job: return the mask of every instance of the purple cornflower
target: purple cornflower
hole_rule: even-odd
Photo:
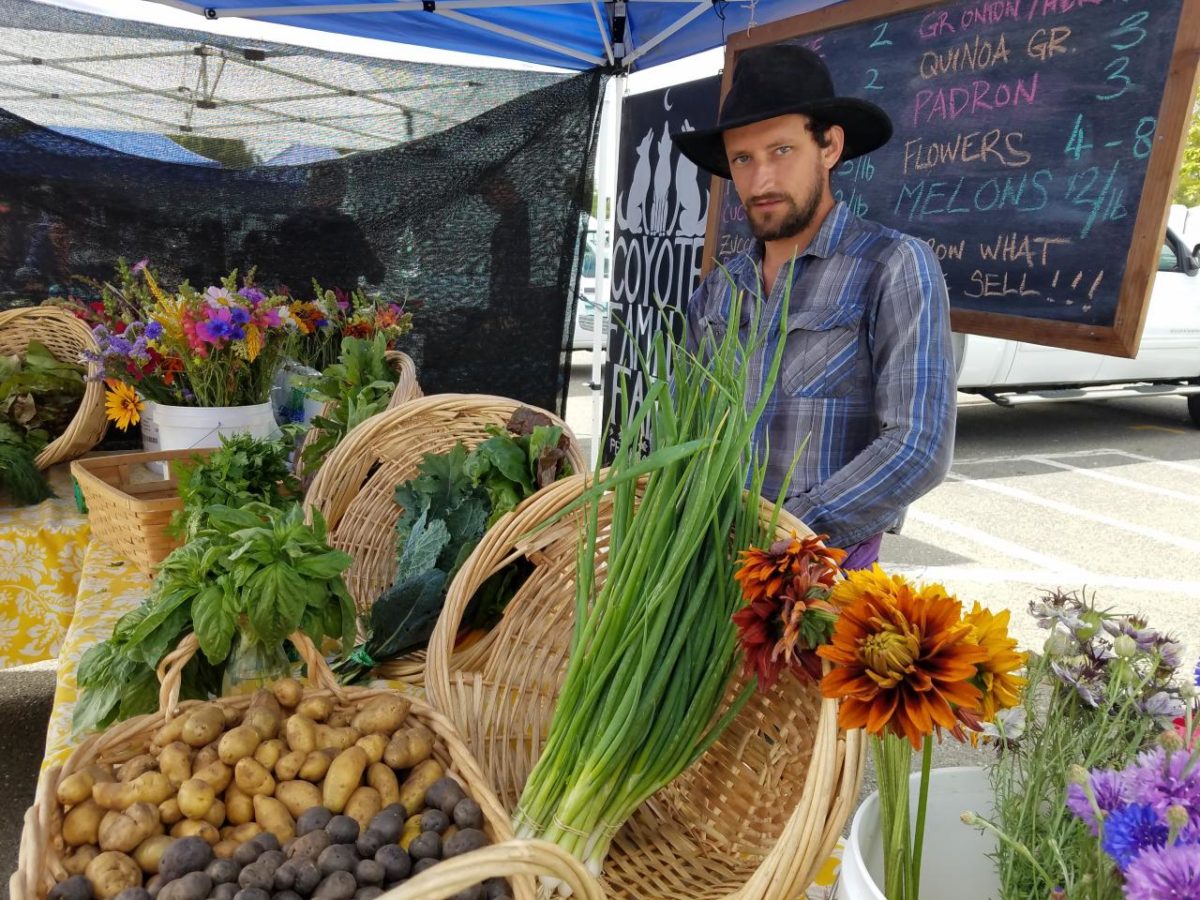
[[[1127,804],[1129,799],[1127,795],[1123,773],[1108,769],[1092,771],[1089,775],[1090,786],[1097,805],[1103,814],[1107,815]],[[1067,805],[1071,812],[1087,823],[1093,834],[1098,835],[1099,830],[1094,812],[1083,785],[1073,783],[1068,786]]]
[[[130,275],[136,275],[146,269],[149,263],[148,258],[143,258],[134,265],[130,270]]]
[[[1179,751],[1168,754],[1162,747],[1139,754],[1135,762],[1124,771],[1125,782],[1130,800],[1150,806],[1163,815],[1171,804],[1181,806],[1188,814],[1188,832],[1195,833],[1200,831],[1200,765],[1193,761],[1189,752]]]
[[[230,320],[233,325],[244,325],[250,320],[250,313],[246,308],[238,306],[231,309],[231,316]]]
[[[1195,667],[1193,671],[1194,682],[1195,686],[1200,687],[1200,660],[1198,660]]]
[[[157,340],[163,335],[163,327],[158,321],[152,320],[146,325],[145,335],[148,340]]]
[[[1193,844],[1177,844],[1169,847],[1152,847],[1145,850],[1131,863],[1125,873],[1125,900],[1192,900],[1200,896],[1200,846]]]
[[[1117,862],[1119,868],[1124,872],[1137,856],[1148,848],[1165,845],[1169,835],[1169,828],[1153,807],[1147,804],[1132,803],[1105,816],[1101,846],[1104,851]]]
[[[266,294],[259,288],[252,286],[244,286],[238,290],[237,294],[245,299],[250,301],[255,304],[263,302],[266,298]]]

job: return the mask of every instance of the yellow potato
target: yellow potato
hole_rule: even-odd
[[[316,785],[306,781],[293,780],[281,783],[276,788],[275,797],[282,802],[292,816],[298,818],[305,810],[322,804],[322,791]]]
[[[101,853],[97,845],[85,845],[79,847],[72,853],[63,858],[63,866],[69,875],[83,874],[89,862]]]
[[[180,838],[194,836],[198,836],[211,845],[216,845],[220,840],[219,830],[209,822],[201,820],[184,819],[174,825],[170,833],[172,837]]]
[[[361,831],[365,831],[372,818],[379,813],[383,806],[380,794],[374,788],[363,786],[354,790],[346,804],[343,812],[358,822]]]
[[[368,785],[376,790],[381,799],[382,806],[386,807],[399,802],[400,794],[399,783],[394,771],[391,767],[381,762],[373,762],[367,770],[366,777]]]
[[[296,712],[315,722],[324,722],[332,713],[334,706],[333,700],[327,696],[313,696],[302,699],[296,706]]]
[[[195,709],[188,717],[182,731],[181,737],[184,742],[193,747],[202,747],[218,739],[225,727],[225,716],[220,707],[212,704],[205,704]]]
[[[243,713],[241,709],[228,705],[220,705],[224,717],[226,729],[230,729],[241,724]]]
[[[156,771],[144,773],[128,783],[112,782],[97,783],[93,787],[93,797],[100,806],[109,810],[123,810],[138,802],[145,802],[157,805],[173,795],[175,791],[168,778],[165,774]]]
[[[422,813],[417,813],[406,820],[402,833],[398,841],[399,845],[407,851],[410,843],[422,833],[421,821]]]
[[[65,806],[71,806],[83,802],[92,797],[92,787],[99,782],[110,782],[114,780],[111,770],[99,765],[91,765],[65,778],[58,784],[56,793],[60,803]]]
[[[295,821],[282,802],[270,796],[256,795],[254,799],[255,817],[257,823],[277,837],[281,844],[285,843],[295,835]]]
[[[293,750],[280,757],[274,768],[274,774],[278,782],[295,780],[308,755],[305,751]]]
[[[239,789],[235,784],[231,784],[225,794],[225,804],[226,816],[229,822],[234,825],[241,825],[253,821],[253,809],[252,798]]]
[[[341,751],[353,745],[362,734],[352,727],[336,727],[322,724],[316,726],[316,749],[334,749]]]
[[[213,788],[216,793],[223,793],[233,780],[233,769],[217,760],[202,768],[196,768],[193,773],[193,777],[208,782]]]
[[[212,785],[201,779],[196,778],[189,780],[180,786],[177,798],[179,808],[185,817],[193,819],[201,819],[205,818],[216,797],[216,793]]]
[[[367,754],[370,764],[378,763],[382,760],[384,752],[389,742],[387,735],[376,733],[362,735],[354,744],[361,747]]]
[[[349,726],[357,710],[346,708],[335,708],[326,721],[329,726],[336,728]]]
[[[90,798],[73,807],[64,817],[62,829],[63,841],[70,846],[77,846],[98,843],[99,825],[106,812],[94,799]]]
[[[366,752],[360,747],[350,746],[339,754],[330,765],[323,784],[323,805],[335,813],[341,813],[354,790],[359,786],[368,762]]]
[[[158,874],[162,854],[174,839],[167,835],[160,834],[151,836],[141,843],[133,853],[133,857],[143,871],[149,874]]]
[[[123,853],[114,850],[101,853],[89,862],[85,870],[85,875],[92,885],[96,900],[110,900],[127,888],[140,887],[142,883],[142,871],[134,859]]]
[[[161,827],[157,807],[148,803],[140,802],[132,805],[124,812],[113,810],[106,813],[100,824],[98,835],[100,850],[105,851],[114,850],[124,853],[131,853],[146,839],[161,832]]]
[[[168,799],[159,805],[159,811],[160,821],[165,825],[173,825],[185,817],[179,807],[177,796]]]
[[[331,750],[319,750],[308,754],[298,774],[301,779],[316,783],[324,779],[333,759],[337,754]]]
[[[254,759],[267,769],[273,769],[279,759],[287,750],[286,745],[282,739],[274,738],[262,742],[255,751]]]
[[[119,782],[130,782],[147,772],[157,771],[159,767],[157,758],[149,754],[142,754],[131,759],[120,768]]]
[[[282,707],[290,709],[295,708],[303,697],[303,687],[297,679],[288,677],[277,681],[272,685],[272,691],[277,701]]]
[[[258,689],[254,694],[243,718],[243,724],[254,726],[265,741],[276,737],[282,724],[283,715],[279,703],[270,691],[263,689]]]
[[[177,788],[186,781],[192,777],[192,750],[187,744],[181,741],[176,741],[162,748],[159,758],[159,768],[168,778],[173,786]]]
[[[193,761],[193,771],[205,768],[215,762],[220,762],[218,746],[220,742],[215,742],[200,748],[195,754]]]
[[[226,732],[220,739],[218,746],[218,755],[221,761],[227,765],[234,765],[241,759],[253,755],[262,741],[260,734],[255,728],[249,725],[240,725]]]
[[[164,747],[173,742],[181,740],[182,732],[190,713],[184,713],[169,721],[161,728],[156,733],[152,741],[153,745],[160,747]]]
[[[414,767],[400,789],[400,801],[406,810],[415,809],[423,809],[428,788],[445,774],[443,768],[436,760],[427,759]]]
[[[285,725],[286,741],[291,751],[300,751],[307,753],[317,749],[316,740],[316,733],[317,727],[314,721],[303,715],[297,713],[288,718]]]
[[[204,820],[219,828],[226,823],[226,808],[224,802],[218,798],[213,803],[210,807],[208,813],[204,816]]]
[[[263,827],[253,820],[239,825],[233,828],[229,834],[229,839],[233,840],[240,844],[247,842],[263,832]]]
[[[388,735],[393,734],[406,720],[410,707],[409,701],[397,694],[377,697],[367,702],[353,718],[351,725],[364,734],[376,733]]]
[[[248,757],[239,760],[234,770],[235,782],[239,790],[248,795],[270,795],[274,793],[275,787],[275,781],[268,770],[254,759]]]
[[[414,726],[395,732],[384,752],[383,761],[396,770],[408,769],[429,758],[433,749],[433,735],[429,730],[421,726]]]
[[[240,845],[236,841],[228,840],[222,840],[212,847],[214,856],[219,859],[232,859],[237,849]]]

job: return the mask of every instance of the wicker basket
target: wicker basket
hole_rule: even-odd
[[[398,380],[388,405],[389,410],[407,401],[424,396],[417,380],[416,367],[411,357],[401,351],[389,351],[385,352],[385,358],[389,365],[398,375]],[[306,435],[296,455],[296,474],[302,478],[306,475],[303,464],[303,453],[308,446],[316,441],[321,430],[312,427]],[[332,404],[328,403],[323,407],[321,415],[327,415]]]
[[[211,449],[186,449],[96,456],[75,460],[70,468],[87,505],[92,536],[150,575],[168,554],[182,542],[166,532],[174,512],[183,506],[178,490],[176,466],[181,462],[212,453]],[[143,478],[145,463],[167,462],[168,478]]]
[[[822,699],[817,685],[785,674],[768,694],[756,693],[720,739],[699,761],[642,806],[613,841],[603,886],[609,895],[634,900],[693,900],[736,897],[742,900],[795,900],[832,851],[859,792],[866,748],[860,732],[839,731],[836,701]],[[456,723],[507,809],[515,809],[523,784],[541,752],[565,669],[573,622],[577,552],[585,514],[581,509],[538,531],[538,527],[580,497],[589,476],[577,476],[545,488],[493,527],[455,578],[429,646],[425,689],[432,703]],[[503,621],[471,653],[450,655],[461,617],[474,591],[491,574],[522,555],[536,568],[507,608]],[[782,513],[778,533],[812,534],[800,521]],[[608,541],[603,530],[597,543],[597,582],[602,579]],[[738,677],[725,701],[729,702],[743,682]],[[612,502],[601,504],[602,527]],[[772,512],[763,502],[764,521]]]
[[[190,635],[160,663],[160,711],[131,719],[85,740],[62,766],[44,772],[34,803],[26,812],[20,846],[18,868],[9,881],[12,900],[42,900],[54,883],[68,875],[63,867],[61,834],[63,811],[56,798],[59,781],[93,763],[120,763],[146,751],[155,732],[169,719],[202,701],[178,702],[183,668],[199,649],[195,635]],[[511,823],[480,770],[447,719],[422,702],[406,697],[411,703],[410,714],[435,734],[434,757],[463,784],[465,790],[481,807],[485,821],[484,830],[494,842],[513,841]],[[290,637],[306,664],[313,688],[305,691],[306,696],[333,696],[346,705],[359,706],[389,690],[340,688],[319,652],[304,634],[297,632]],[[532,900],[534,893],[533,881],[518,870],[509,869],[514,876],[512,884],[517,900]],[[215,700],[220,706],[242,709],[249,705],[249,694]]]
[[[42,342],[56,358],[64,362],[79,363],[81,354],[85,350],[97,351],[98,347],[88,326],[78,318],[61,308],[46,306],[0,311],[0,355],[24,354],[30,340]],[[107,427],[104,405],[104,390],[102,382],[90,380],[85,382],[84,394],[74,417],[64,432],[49,443],[35,458],[37,468],[44,470],[57,463],[76,458],[95,446],[103,437]],[[88,366],[88,375],[94,375],[96,370],[94,364]]]
[[[503,426],[522,404],[512,399],[481,395],[439,394],[414,400],[373,417],[351,431],[326,459],[306,493],[306,508],[320,511],[329,526],[330,544],[351,554],[355,559],[344,579],[359,611],[367,611],[376,598],[393,583],[396,561],[395,526],[401,511],[394,501],[395,486],[413,477],[425,453],[447,453],[459,440],[471,448],[489,437],[488,426]],[[382,677],[417,683],[424,678],[423,653],[385,665],[378,670]],[[587,460],[569,428],[556,416],[546,413],[568,436],[567,460],[575,472],[587,470]]]

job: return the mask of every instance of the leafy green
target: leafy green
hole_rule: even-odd
[[[36,455],[44,444],[38,436],[40,432],[21,434],[0,419],[0,491],[8,495],[18,505],[36,504],[55,495],[45,477],[35,464]]]

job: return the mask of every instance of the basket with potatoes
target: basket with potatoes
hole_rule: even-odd
[[[506,814],[450,723],[427,706],[392,690],[341,688],[308,638],[298,633],[291,637],[308,669],[310,686],[289,677],[251,695],[178,703],[182,669],[198,649],[193,635],[162,661],[161,712],[126,721],[84,741],[63,766],[45,772],[35,802],[26,815],[18,869],[9,882],[15,900],[369,900],[400,884],[419,890],[439,862],[514,837]],[[518,876],[465,886],[456,900],[527,900],[535,895],[532,878]]]

